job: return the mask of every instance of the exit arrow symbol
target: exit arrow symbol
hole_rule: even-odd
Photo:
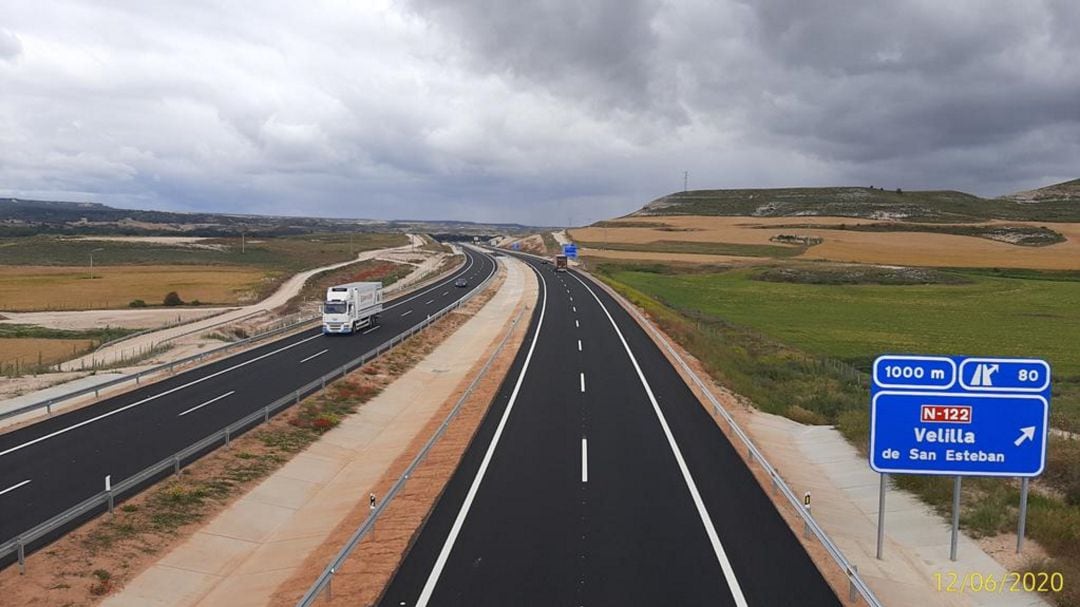
[[[1020,428],[1021,434],[1014,442],[1014,446],[1019,446],[1026,440],[1032,440],[1033,442],[1036,427],[1032,426]]]

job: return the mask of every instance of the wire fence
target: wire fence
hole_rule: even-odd
[[[197,460],[202,454],[219,446],[228,446],[233,437],[269,421],[271,417],[285,408],[298,403],[306,396],[324,389],[330,383],[343,377],[365,363],[380,356],[395,346],[406,340],[470,300],[486,286],[495,274],[494,272],[474,289],[458,300],[414,325],[406,331],[390,339],[340,367],[272,402],[239,420],[113,485],[110,490],[99,492],[57,515],[0,544],[0,560],[16,555],[21,573],[25,572],[27,548],[47,540],[50,535],[72,523],[101,511],[112,512],[117,499],[133,492],[144,484],[170,471],[179,476],[183,467]]]

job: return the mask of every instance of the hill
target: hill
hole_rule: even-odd
[[[1003,197],[1021,203],[1033,203],[1044,204],[1048,202],[1069,202],[1080,205],[1080,179],[1073,180],[1033,190],[1020,192]]]
[[[427,233],[450,233],[484,237],[494,234],[519,234],[536,229],[516,224],[489,224],[452,220],[432,221],[402,220],[388,221],[357,219],[229,214],[195,212],[191,213],[153,210],[121,209],[97,203],[0,198],[0,236],[30,236],[40,234],[95,235],[102,234],[217,237],[238,235],[242,232],[252,236],[278,236],[320,232],[393,231]]]
[[[698,190],[674,193],[654,200],[628,217],[676,215],[753,216],[768,217],[803,216],[834,216],[899,220],[911,222],[971,222],[995,219],[1015,221],[1080,222],[1080,179],[1026,192],[989,199],[957,191],[939,190],[917,191],[887,190],[869,187],[839,187],[709,190]]]

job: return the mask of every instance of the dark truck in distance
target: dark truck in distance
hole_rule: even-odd
[[[563,272],[567,271],[568,259],[566,255],[555,255],[555,272]]]

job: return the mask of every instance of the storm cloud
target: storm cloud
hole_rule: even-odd
[[[626,212],[681,187],[684,170],[697,188],[841,185],[959,189],[992,196],[1080,176],[1080,6],[1073,2],[890,2],[766,0],[757,2],[625,0],[535,2],[388,0],[381,2],[337,3],[181,3],[11,2],[0,10],[0,194],[106,202],[131,207],[385,218],[445,218],[549,224],[582,223]]]

